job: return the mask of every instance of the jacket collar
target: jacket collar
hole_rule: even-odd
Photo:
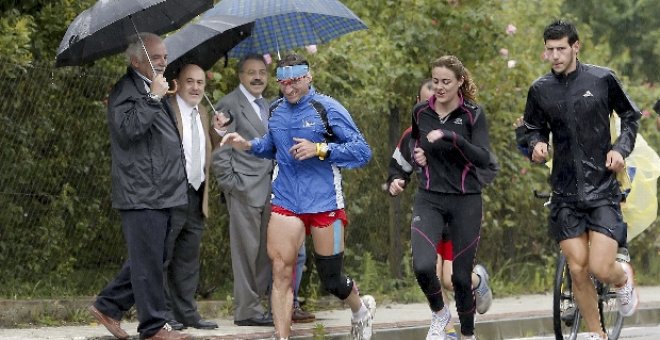
[[[285,99],[288,105],[294,105],[292,106],[303,104],[308,102],[312,100],[312,99],[316,94],[315,88],[314,87],[310,85],[310,89],[308,93],[302,97],[300,99],[297,103],[290,103]]]
[[[558,74],[554,72],[555,71],[551,69],[552,74],[557,80],[562,81],[566,81],[574,79],[579,75],[582,70],[583,66],[579,61],[580,60],[576,60],[576,69],[572,72],[566,75],[562,74]]]
[[[148,89],[150,84],[145,77],[137,72],[136,70],[129,66],[127,70],[127,73],[132,79],[135,84],[135,86],[139,93],[144,94],[148,93]]]

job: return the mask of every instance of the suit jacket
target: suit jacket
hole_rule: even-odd
[[[218,184],[226,194],[235,196],[250,206],[258,207],[264,205],[271,191],[271,176],[273,168],[273,160],[256,157],[246,152],[232,148],[229,144],[214,150],[213,155],[213,168]],[[229,110],[235,120],[227,127],[227,132],[237,132],[247,140],[262,137],[267,132],[261,120],[241,90],[239,86],[220,100],[216,106],[217,110]]]
[[[199,103],[198,108],[203,129],[203,130],[208,132],[205,139],[205,162],[204,169],[205,177],[202,204],[202,212],[204,217],[208,218],[208,197],[210,175],[210,166],[212,162],[212,146],[211,135],[215,139],[217,139],[217,135],[210,122],[210,117],[206,109]],[[181,113],[176,99],[176,95],[170,95],[167,99],[169,105],[175,118],[177,127],[181,140],[183,140],[183,133]]]
[[[144,80],[130,67],[127,72],[114,86],[109,96],[107,116],[110,135],[112,162],[111,168],[112,188],[112,206],[117,209],[162,209],[187,204],[185,170],[181,141],[172,118],[163,102],[148,99]]]

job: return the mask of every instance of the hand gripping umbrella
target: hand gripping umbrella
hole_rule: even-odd
[[[250,36],[244,40],[229,52],[230,57],[241,57],[250,53],[262,54],[292,49],[309,45],[317,45],[354,31],[366,29],[367,27],[355,14],[338,0],[224,0],[202,15],[202,19],[211,18],[215,15],[230,15],[241,16],[254,20],[254,27]]]
[[[128,47],[128,37],[141,31],[154,33],[160,35],[176,29],[212,6],[212,0],[99,0],[91,7],[79,14],[69,26],[58,48],[55,66],[77,66],[95,61],[100,58],[121,52]]]

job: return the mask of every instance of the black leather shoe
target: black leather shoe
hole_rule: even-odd
[[[167,323],[173,328],[171,329],[177,330],[181,330],[185,328],[184,324],[175,320],[168,320]]]
[[[235,319],[234,324],[238,326],[273,326],[273,320],[269,313],[267,317],[263,315],[258,317],[242,320],[236,320]]]
[[[213,329],[218,328],[218,324],[215,322],[207,320],[201,320],[201,319],[197,321],[197,322],[185,325],[186,327],[190,327],[198,329]]]

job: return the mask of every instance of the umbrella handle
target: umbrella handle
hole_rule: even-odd
[[[172,79],[173,87],[172,89],[168,89],[166,93],[169,95],[175,94],[177,92],[178,88],[178,81],[177,83],[176,79]]]

